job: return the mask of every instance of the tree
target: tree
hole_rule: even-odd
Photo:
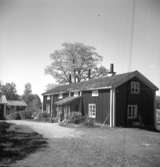
[[[50,90],[56,87],[57,85],[58,84],[54,84],[50,83],[46,85],[46,91],[49,90]]]
[[[16,84],[12,82],[10,83],[6,83],[4,86],[1,82],[0,85],[0,89],[3,95],[4,94],[8,100],[15,100],[19,99],[19,95],[17,94],[16,85]]]
[[[28,95],[32,93],[32,87],[30,83],[26,83],[25,86],[24,95]]]
[[[108,72],[106,68],[102,66],[98,67],[98,64],[102,62],[102,56],[101,56],[96,52],[94,47],[85,45],[82,43],[63,43],[62,46],[63,48],[59,50],[55,50],[50,56],[52,63],[48,66],[46,68],[44,73],[49,74],[55,78],[58,83],[64,83],[79,82],[88,79],[88,75],[90,70],[90,78],[95,78],[103,76],[107,74]]]
[[[26,83],[25,86],[24,93],[22,97],[25,102],[26,102],[27,106],[26,110],[29,111],[33,113],[34,112],[39,112],[41,107],[41,101],[38,95],[36,94],[32,94],[32,87],[30,83]]]

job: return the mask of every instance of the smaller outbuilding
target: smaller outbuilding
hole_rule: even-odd
[[[4,120],[7,115],[16,111],[24,111],[26,109],[27,105],[23,100],[7,100],[5,95],[2,95],[1,93],[0,98],[0,120]]]
[[[26,109],[27,105],[23,100],[7,100],[7,104],[6,115],[7,115],[15,111],[24,111]]]

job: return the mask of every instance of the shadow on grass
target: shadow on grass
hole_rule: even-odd
[[[32,153],[41,148],[43,148],[47,147],[47,140],[42,137],[43,136],[37,133],[20,126],[15,125],[4,122],[0,122],[0,166],[7,166],[12,163],[18,160],[25,158],[28,154]]]

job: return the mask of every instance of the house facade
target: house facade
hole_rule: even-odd
[[[7,115],[16,111],[24,111],[26,109],[27,105],[23,100],[7,100],[6,96],[1,94],[0,95],[0,120],[5,120]]]
[[[26,101],[20,100],[7,100],[6,115],[11,114],[9,113],[24,111],[26,109],[27,105],[25,102]]]
[[[60,121],[66,119],[74,113],[79,113],[87,117],[95,119],[96,122],[104,124],[108,124],[110,127],[114,127],[118,126],[127,127],[133,126],[144,127],[150,126],[154,127],[155,123],[155,98],[157,87],[143,75],[137,71],[132,72],[110,76],[97,79],[91,79],[87,81],[77,83],[73,83],[68,85],[61,85],[54,88],[44,93],[43,94],[43,112],[47,112],[53,117],[58,117]]]

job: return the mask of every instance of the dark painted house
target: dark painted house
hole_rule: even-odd
[[[24,111],[26,109],[27,105],[23,100],[7,100],[5,95],[0,94],[0,120],[2,120],[6,119],[6,117],[7,115],[16,111]]]
[[[134,126],[143,127],[151,126],[154,127],[155,121],[155,98],[157,87],[150,81],[138,71],[121,74],[109,76],[97,79],[91,79],[87,81],[77,83],[73,83],[68,85],[61,85],[54,88],[44,93],[43,94],[43,111],[51,114],[51,117],[58,117],[60,121],[68,118],[71,114],[76,112],[85,115],[94,119],[98,122],[103,124],[107,124],[111,127],[119,126],[126,127]]]
[[[16,111],[19,112],[24,111],[26,109],[27,105],[25,102],[26,101],[20,100],[7,100],[7,102],[6,115],[7,115]]]

